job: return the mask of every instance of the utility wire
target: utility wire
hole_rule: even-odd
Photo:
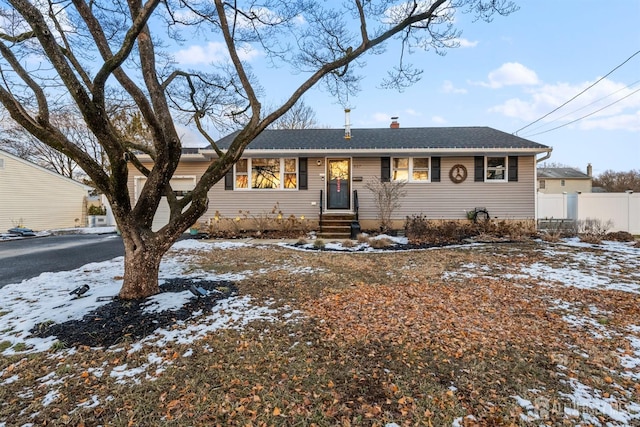
[[[625,64],[635,56],[640,54],[640,50],[638,50],[628,58],[605,75],[592,84],[576,95],[561,105],[553,110],[527,125],[515,131],[513,135],[516,135],[522,130],[527,128],[545,118],[555,112],[569,103],[587,91]]]
[[[535,132],[543,127],[548,126],[566,117],[576,113],[607,98],[608,98],[623,90],[631,88],[639,83],[640,83],[640,79],[634,82],[605,96],[600,98],[573,111],[563,115],[547,123],[538,126],[530,130],[530,132]],[[524,135],[525,138],[532,134]]]
[[[639,88],[623,97],[605,106],[586,115],[556,127],[537,133],[527,136],[530,137],[535,136],[549,132],[563,127],[574,123],[588,117],[601,111],[631,96],[640,91],[640,88]]]

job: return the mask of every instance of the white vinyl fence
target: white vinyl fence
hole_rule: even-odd
[[[538,193],[537,208],[537,219],[569,219],[573,220],[598,219],[604,223],[611,221],[613,225],[611,231],[625,231],[635,234],[640,234],[640,194],[628,192],[629,193],[596,193],[550,194]]]

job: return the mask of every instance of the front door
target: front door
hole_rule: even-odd
[[[338,209],[345,210],[350,209],[350,159],[327,159],[327,209]]]

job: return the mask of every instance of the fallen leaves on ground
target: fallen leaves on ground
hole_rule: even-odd
[[[194,267],[222,273],[242,273],[246,278],[236,283],[239,293],[287,309],[277,322],[259,321],[242,330],[223,329],[192,344],[169,343],[162,347],[127,342],[107,350],[81,347],[74,350],[0,360],[0,417],[10,425],[28,423],[62,425],[228,425],[383,426],[387,423],[433,426],[452,425],[454,419],[460,425],[582,425],[592,416],[591,424],[617,421],[614,417],[571,399],[574,383],[596,391],[603,402],[617,402],[617,409],[627,408],[639,400],[638,368],[621,369],[621,357],[635,355],[628,338],[638,324],[640,301],[638,294],[613,290],[583,289],[521,274],[523,267],[540,263],[570,263],[572,255],[556,255],[550,260],[543,244],[528,243],[376,254],[305,253],[276,247],[210,251]],[[624,277],[624,264],[614,274]],[[285,313],[302,312],[294,319]]]

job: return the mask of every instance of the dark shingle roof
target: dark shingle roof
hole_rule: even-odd
[[[538,168],[537,171],[538,178],[547,179],[591,179],[590,176],[576,169],[572,168]]]
[[[351,129],[351,139],[344,139],[344,129],[305,129],[265,130],[248,146],[248,150],[367,150],[378,149],[382,150],[409,149],[519,149],[547,151],[548,147],[544,145],[488,127],[433,127],[429,128],[383,128]],[[218,141],[220,148],[224,150],[228,147],[238,133],[234,132]]]

